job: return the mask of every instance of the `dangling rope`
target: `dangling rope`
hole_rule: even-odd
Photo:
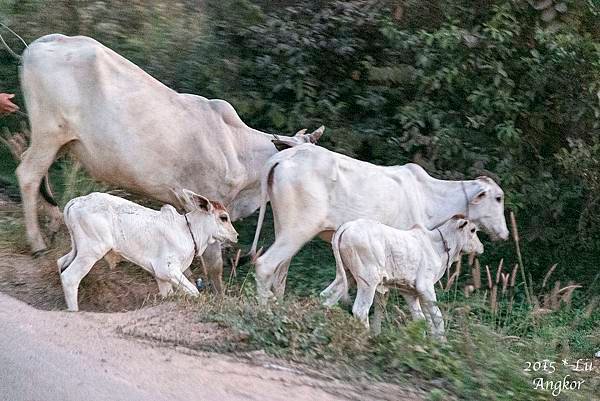
[[[0,40],[10,54],[14,57],[19,60],[23,57],[14,52],[6,42],[2,35],[0,33]],[[9,27],[3,23],[1,21],[0,23],[1,26],[6,29],[15,36],[23,43],[25,47],[28,47],[28,45],[24,39]]]

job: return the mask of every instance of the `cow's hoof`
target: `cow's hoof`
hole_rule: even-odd
[[[32,255],[33,258],[36,259],[46,256],[48,253],[48,249],[42,249],[33,252]]]

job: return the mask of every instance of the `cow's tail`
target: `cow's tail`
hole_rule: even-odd
[[[3,36],[0,33],[0,40],[8,52],[15,58],[20,61],[22,60],[22,56],[16,53],[6,42]],[[15,36],[27,47],[28,45],[23,38],[6,25],[0,22],[0,26],[1,26],[7,30]]]
[[[324,302],[328,306],[333,306],[341,299],[348,300],[348,283],[346,271],[340,251],[340,245],[342,237],[348,227],[344,223],[335,233],[331,242],[336,265],[336,277],[332,285],[335,292]]]
[[[54,197],[49,181],[49,176],[47,173],[42,179],[39,190],[40,190],[40,193],[44,199],[46,201],[53,206],[58,206],[58,204]]]
[[[77,255],[77,247],[75,239],[72,228],[72,222],[70,218],[69,212],[71,207],[74,203],[75,199],[69,201],[65,207],[63,213],[64,217],[64,221],[67,227],[70,236],[71,242],[71,251],[66,255],[62,257],[57,261],[59,270],[59,273],[61,273],[68,268],[68,267],[73,261]]]
[[[279,161],[275,161],[267,164],[265,169],[266,173],[261,178],[261,192],[260,207],[259,216],[256,229],[254,238],[251,249],[249,253],[253,260],[257,257],[257,248],[261,230],[263,224],[266,211],[266,206],[268,198],[268,194],[269,186],[272,182],[275,168],[279,163]]]

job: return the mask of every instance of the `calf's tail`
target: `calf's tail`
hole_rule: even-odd
[[[336,264],[336,274],[335,283],[336,291],[327,302],[328,305],[333,305],[338,302],[342,298],[346,300],[348,299],[348,283],[346,271],[340,251],[340,246],[342,237],[347,227],[345,224],[340,226],[333,236],[331,244]]]
[[[64,217],[64,221],[67,227],[70,236],[71,242],[71,251],[66,255],[62,257],[57,261],[60,273],[67,269],[67,268],[73,261],[77,255],[77,247],[72,228],[72,223],[73,223],[70,219],[69,211],[75,200],[70,200],[67,204],[64,209],[63,213]]]

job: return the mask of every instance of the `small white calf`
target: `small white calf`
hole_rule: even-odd
[[[357,284],[357,294],[353,307],[353,315],[369,328],[368,314],[376,293],[385,294],[389,288],[397,288],[406,297],[414,317],[427,320],[431,332],[435,337],[443,338],[444,332],[443,317],[436,303],[436,296],[434,285],[444,274],[450,264],[457,260],[462,252],[482,254],[484,248],[477,236],[477,226],[460,216],[455,216],[436,229],[429,231],[418,225],[409,230],[399,230],[369,219],[359,219],[343,224],[335,233],[332,243],[337,269],[336,280],[320,294],[326,299],[324,303],[327,307],[333,305],[341,298],[347,296],[348,286],[346,275],[346,269],[350,271]],[[420,310],[423,305],[425,314]]]
[[[124,199],[104,193],[94,193],[73,199],[64,207],[64,219],[70,233],[72,245],[71,251],[57,261],[67,306],[70,311],[78,311],[78,289],[80,282],[89,272],[96,262],[104,257],[112,268],[121,257],[140,266],[156,278],[161,296],[165,296],[172,291],[172,285],[178,286],[188,294],[197,295],[199,290],[182,274],[190,265],[194,257],[201,255],[209,244],[226,241],[237,242],[237,233],[231,223],[228,213],[220,203],[210,201],[204,197],[183,189],[183,195],[179,197],[187,212],[183,215],[179,214],[173,206],[165,205],[158,211],[144,207]]]

